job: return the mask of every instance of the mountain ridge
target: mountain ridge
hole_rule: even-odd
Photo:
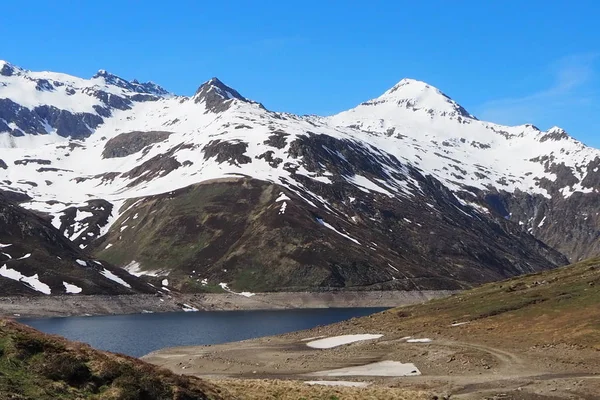
[[[530,264],[531,271],[539,267],[566,263],[517,232],[534,237],[575,259],[592,255],[600,249],[595,240],[600,224],[597,209],[600,181],[600,152],[569,137],[563,129],[541,131],[532,125],[509,127],[478,120],[455,101],[425,82],[404,79],[377,98],[330,117],[302,116],[270,111],[214,78],[201,85],[193,97],[138,93],[116,78],[112,79],[118,86],[107,84],[93,90],[70,83],[79,97],[85,95],[93,112],[81,113],[56,108],[69,102],[63,99],[44,105],[16,102],[26,91],[14,96],[14,78],[1,75],[0,80],[0,132],[0,145],[6,149],[1,157],[6,169],[0,168],[0,190],[10,191],[24,199],[21,205],[47,214],[56,226],[84,249],[111,236],[114,252],[121,233],[140,225],[124,223],[126,213],[132,222],[145,197],[170,195],[198,183],[246,176],[245,185],[254,185],[253,180],[264,182],[303,204],[303,222],[296,225],[304,237],[325,229],[328,246],[346,251],[337,239],[346,234],[362,244],[371,242],[369,233],[386,229],[399,237],[394,246],[416,247],[435,254],[434,246],[423,234],[427,226],[412,230],[395,218],[404,218],[418,225],[429,212],[452,226],[441,240],[450,247],[456,239],[449,232],[469,226],[457,213],[465,212],[485,231],[498,229],[515,243],[491,250],[494,258],[512,246],[506,267],[515,272],[516,252],[551,258]],[[216,202],[217,212],[211,211],[194,224],[209,229],[211,219],[223,214],[225,202]],[[107,201],[113,208],[105,215],[96,214],[89,201]],[[460,252],[445,256],[450,269],[461,268]],[[273,212],[272,203],[262,202],[257,215]],[[336,263],[331,259],[318,267],[333,273]],[[227,272],[213,271],[214,279],[222,283],[228,278]],[[406,206],[416,201],[431,205],[419,210]],[[472,242],[478,250],[465,256],[470,259],[487,244]],[[286,199],[286,208],[278,209],[282,216],[295,205]],[[33,114],[32,120],[20,118],[19,110]],[[2,106],[2,101],[15,103],[19,108]],[[61,126],[50,116],[63,115]],[[85,118],[91,118],[98,123],[92,129]],[[235,254],[241,242],[228,249]],[[298,246],[309,246],[305,238]],[[422,260],[423,272],[429,269]],[[81,124],[87,129],[73,129]],[[136,260],[122,260],[126,265]],[[64,97],[61,91],[50,92]]]

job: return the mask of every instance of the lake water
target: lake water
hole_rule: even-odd
[[[328,309],[306,309],[259,311],[233,311],[139,314],[107,316],[20,319],[21,322],[43,332],[60,335],[72,340],[88,343],[95,348],[139,357],[161,348],[178,346],[215,344],[285,333],[333,323],[352,318],[368,315],[385,310],[385,308],[330,308]]]

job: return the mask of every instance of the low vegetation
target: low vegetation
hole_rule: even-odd
[[[250,379],[244,380],[228,379],[214,382],[227,388],[241,399],[248,400],[384,400],[430,400],[432,396],[423,391],[409,390],[398,388],[393,388],[381,386],[361,387],[326,386],[318,385],[309,385],[301,381],[281,380],[268,380]]]
[[[46,335],[11,321],[0,321],[0,400],[63,400],[88,399],[109,400],[113,399],[126,400],[227,400],[236,398],[226,392],[197,378],[177,375],[130,357],[98,351],[86,345],[67,341],[58,337]]]
[[[513,341],[518,338],[519,345],[534,345],[540,343],[561,343],[600,350],[600,264],[600,257],[577,263],[569,266],[484,285],[447,298],[434,300],[424,304],[389,310],[383,313],[354,321],[356,325],[376,326],[381,330],[411,329],[416,332],[432,330],[434,326],[441,333],[454,323],[465,323],[460,332],[472,335],[486,333],[482,337],[498,337]]]

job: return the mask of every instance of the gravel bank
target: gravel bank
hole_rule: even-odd
[[[301,308],[390,307],[419,303],[435,298],[451,295],[453,291],[388,291],[384,292],[336,292],[316,293],[312,292],[258,293],[250,297],[246,297],[234,294],[175,294],[171,296],[158,297],[154,295],[143,295],[95,296],[77,295],[20,297],[0,297],[0,317],[52,317],[86,315],[126,314],[148,312],[171,312],[182,311],[184,303],[199,310],[213,311],[286,309]]]

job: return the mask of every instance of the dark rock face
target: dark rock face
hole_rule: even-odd
[[[12,76],[15,72],[14,67],[9,64],[5,63],[0,70],[0,75],[5,76]]]
[[[127,110],[131,109],[132,102],[128,99],[114,94],[92,88],[86,88],[83,92],[89,95],[95,97],[103,102],[106,106],[110,108],[114,108],[120,110]]]
[[[282,131],[274,131],[269,137],[266,141],[263,142],[263,144],[280,149],[284,148],[286,146],[287,142],[286,137],[290,135]]]
[[[141,83],[135,79],[130,82],[124,79],[110,73],[104,70],[101,70],[92,77],[97,78],[101,77],[104,78],[106,83],[112,85],[134,92],[160,96],[169,94],[166,90],[153,82],[149,82]],[[150,97],[146,98],[150,100]]]
[[[160,176],[164,176],[183,165],[179,162],[178,162],[174,155],[178,150],[193,147],[188,144],[179,144],[165,152],[155,156],[127,172],[122,174],[122,177],[131,179],[135,179],[127,185],[130,187],[136,186],[142,182],[150,181]]]
[[[31,159],[27,159],[15,160],[14,163],[16,165],[26,165],[30,163],[34,164],[45,165],[51,165],[51,161],[50,160],[38,159]]]
[[[245,155],[248,145],[247,143],[239,141],[235,142],[222,141],[218,139],[210,142],[202,149],[204,153],[204,159],[207,160],[214,157],[218,163],[228,162],[231,165],[239,165],[253,162],[251,158]]]
[[[4,162],[1,158],[0,161],[0,168],[3,169],[7,169],[8,167],[8,166],[5,161]]]
[[[65,137],[83,138],[89,136],[95,128],[101,124],[103,120],[100,116],[89,113],[73,113],[50,106],[45,105],[36,107],[32,110],[21,106],[9,99],[0,99],[0,118],[6,121],[15,123],[18,129],[11,130],[5,123],[0,128],[1,131],[8,132],[15,136],[22,136],[23,133],[36,135],[41,134],[47,134],[46,128],[46,124],[55,129],[58,135]]]
[[[104,158],[114,158],[125,157],[138,152],[153,144],[166,140],[171,134],[171,132],[157,131],[142,132],[138,131],[123,133],[107,141],[102,156]]]
[[[0,197],[3,197],[6,201],[14,203],[22,203],[27,202],[32,200],[32,197],[27,194],[27,193],[8,190],[0,189]]]
[[[61,223],[59,229],[66,237],[70,238],[75,245],[80,248],[84,248],[95,239],[100,236],[100,229],[106,225],[113,210],[113,206],[110,202],[100,199],[87,201],[87,205],[82,207],[70,207],[62,211],[60,218]],[[85,215],[92,214],[82,219],[77,217],[79,212],[85,213]]]
[[[233,99],[242,100],[240,101],[248,102],[248,100],[242,96],[235,90],[225,85],[218,78],[212,78],[212,79],[200,86],[193,97],[195,103],[204,103],[207,111],[218,113],[228,110],[231,105]]]
[[[501,192],[494,195],[488,195],[484,200],[490,208],[500,213],[505,213],[504,217],[512,222],[523,230],[532,234],[539,239],[566,255],[573,262],[588,258],[595,255],[600,254],[600,218],[597,213],[597,206],[600,202],[600,195],[596,193],[575,193],[566,199],[558,196],[550,199],[540,195],[533,195],[522,192],[511,193]],[[494,201],[490,201],[493,197]]]
[[[27,277],[38,275],[39,280],[50,287],[52,294],[65,294],[65,281],[82,288],[84,294],[125,294],[139,292],[150,292],[148,285],[121,270],[103,262],[99,264],[88,256],[82,253],[66,238],[45,219],[16,205],[0,193],[0,243],[10,246],[3,247],[0,262],[8,268],[14,270]],[[43,295],[25,282],[13,280],[0,276],[0,290],[3,295]],[[106,278],[99,272],[106,269],[130,283],[132,290]],[[80,260],[85,266],[78,264],[76,260]]]

